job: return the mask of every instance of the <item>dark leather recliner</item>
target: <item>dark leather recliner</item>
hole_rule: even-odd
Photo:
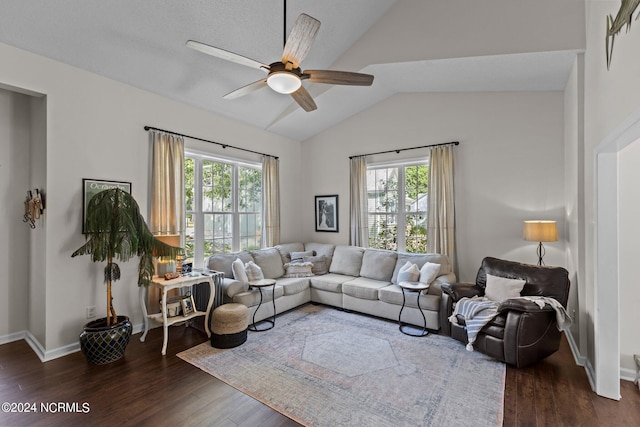
[[[520,299],[510,299],[502,302],[499,307],[497,316],[480,331],[474,344],[474,349],[516,367],[523,367],[534,363],[556,352],[559,348],[561,333],[557,327],[555,310],[548,305],[541,309],[533,302]],[[460,325],[452,324],[448,319],[453,312],[453,303],[464,297],[484,296],[487,273],[496,276],[526,280],[521,296],[545,296],[554,298],[566,308],[570,284],[567,270],[560,267],[537,266],[488,257],[483,260],[474,283],[446,283],[442,285],[442,293],[440,313],[441,334],[450,336],[466,344],[468,340],[463,318],[458,317]]]

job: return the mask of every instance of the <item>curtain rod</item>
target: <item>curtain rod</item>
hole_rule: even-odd
[[[349,156],[349,160],[356,157],[360,157],[372,155],[391,153],[396,152],[394,153],[399,153],[403,151],[432,147],[450,145],[459,145],[459,141],[452,141],[454,142],[441,143],[421,146],[415,147],[404,148],[392,150],[382,151],[378,152],[359,155]]]
[[[204,139],[183,134],[154,127],[148,126],[144,126],[144,131],[154,130],[175,135],[201,141],[219,145],[224,149],[231,148],[252,153],[264,156],[272,157],[279,160],[279,157],[272,155],[251,150],[231,145],[209,140]]]

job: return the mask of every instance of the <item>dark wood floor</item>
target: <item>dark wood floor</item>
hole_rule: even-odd
[[[0,426],[24,426],[31,425],[54,426],[174,425],[179,426],[294,426],[298,424],[176,357],[176,353],[205,341],[207,336],[196,328],[174,327],[170,328],[170,339],[166,357],[161,356],[162,329],[151,330],[145,343],[139,343],[139,335],[133,336],[124,358],[109,365],[89,366],[80,352],[42,364],[25,341],[18,341],[0,346],[0,402],[37,404],[38,413],[0,413]],[[563,341],[560,351],[533,367],[519,370],[507,368],[504,426],[616,426],[637,425],[640,418],[640,393],[631,382],[622,381],[622,401],[615,401],[599,397],[592,392],[583,368],[575,365],[567,343]],[[76,403],[80,412],[88,408],[88,413],[41,413],[40,403]]]

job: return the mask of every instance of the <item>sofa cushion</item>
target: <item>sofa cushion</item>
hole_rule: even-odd
[[[317,289],[329,292],[342,293],[342,284],[349,281],[354,279],[354,276],[349,276],[332,273],[330,273],[320,276],[314,276],[310,278],[311,287]]]
[[[521,296],[521,292],[525,284],[525,280],[519,279],[513,279],[486,274],[486,279],[485,296],[493,301],[501,302],[507,299],[519,297]]]
[[[273,279],[283,276],[285,272],[283,265],[282,259],[279,252],[276,248],[268,248],[257,250],[251,252],[256,264],[259,265],[263,272],[264,278]]]
[[[353,246],[336,246],[333,254],[333,258],[330,265],[329,272],[351,276],[359,277],[362,263],[362,259],[365,251],[364,248]]]
[[[303,258],[303,262],[308,262],[312,263],[312,273],[315,275],[323,275],[328,273],[328,268],[329,266],[325,255],[321,255],[319,256],[308,256]]]
[[[306,290],[310,288],[309,278],[278,278],[276,286],[281,286],[283,289],[283,295],[292,295],[297,294]]]
[[[405,282],[415,282],[419,280],[420,274],[420,269],[418,269],[417,265],[407,261],[407,263],[400,269],[398,273],[397,278],[398,283]]]
[[[240,258],[244,264],[254,259],[248,251],[242,251],[237,253],[221,253],[210,256],[207,261],[206,266],[208,269],[218,271],[224,273],[225,278],[234,279],[232,268],[232,264],[235,259]]]
[[[430,284],[440,275],[439,270],[440,272],[440,264],[433,263],[429,262],[425,262],[425,263],[420,270],[419,281],[423,283]]]
[[[440,301],[440,296],[415,292],[405,291],[405,306],[417,308],[417,298],[419,293],[421,310],[439,311]],[[378,296],[381,301],[391,304],[397,305],[401,307],[403,299],[402,290],[399,286],[393,284],[380,289],[378,290]]]
[[[371,249],[366,249],[362,258],[362,264],[359,272],[359,276],[371,279],[389,282],[392,277],[397,258],[397,253],[389,250]]]
[[[240,258],[236,258],[232,263],[233,278],[243,283],[248,283],[249,280],[245,268],[245,264]]]
[[[441,265],[439,275],[447,274],[451,272],[451,268],[448,257],[446,255],[436,254],[417,254],[401,252],[398,252],[397,256],[397,260],[391,281],[397,285],[397,275],[401,267],[409,261],[415,264],[420,268],[427,262],[439,264]]]
[[[315,256],[325,255],[327,262],[327,266],[331,265],[333,255],[335,249],[335,245],[331,244],[315,243],[304,243],[304,251],[314,251]]]
[[[361,277],[359,277],[342,284],[342,292],[346,295],[356,298],[372,300],[378,300],[378,290],[383,288],[389,285],[389,282],[382,281]]]
[[[275,246],[281,256],[282,264],[284,264],[290,261],[290,252],[297,252],[304,251],[304,245],[301,243],[285,243],[287,244],[282,244]]]

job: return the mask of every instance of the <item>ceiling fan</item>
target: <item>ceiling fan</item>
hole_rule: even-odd
[[[352,72],[331,70],[301,70],[300,63],[307,55],[320,27],[320,21],[302,12],[297,19],[285,44],[282,59],[267,65],[260,62],[229,51],[192,40],[187,41],[186,45],[193,49],[209,55],[250,67],[259,69],[268,73],[267,77],[237,89],[225,95],[224,99],[234,99],[268,86],[278,93],[289,94],[307,113],[318,108],[312,97],[302,84],[303,80],[316,83],[340,85],[370,86],[374,79],[373,75]]]

